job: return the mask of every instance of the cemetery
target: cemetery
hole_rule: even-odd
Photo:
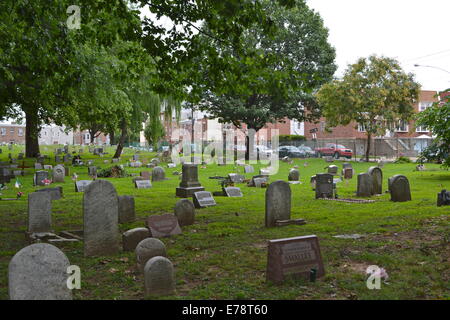
[[[311,159],[295,159],[290,163],[282,162],[276,175],[256,175],[268,166],[260,163],[245,165],[228,164],[224,165],[210,164],[205,166],[157,161],[158,153],[139,152],[140,168],[129,164],[136,152],[126,147],[119,161],[104,163],[105,158],[93,153],[82,154],[85,165],[57,164],[53,161],[58,150],[45,146],[45,167],[35,167],[36,159],[26,158],[18,163],[24,175],[9,176],[10,182],[5,182],[0,197],[0,299],[210,299],[436,299],[448,297],[449,241],[449,206],[445,204],[447,194],[441,190],[450,188],[450,173],[438,165],[428,164],[426,170],[417,171],[414,164],[385,163],[381,168],[375,163],[334,161],[330,166],[325,158]],[[366,286],[366,269],[374,265],[382,267],[390,277],[382,282],[383,290],[368,290]],[[80,266],[81,274],[81,289],[70,290],[60,285],[68,265]],[[106,170],[116,165],[126,174],[112,177],[96,177],[91,168]],[[213,196],[213,192],[221,187],[224,178],[228,180],[224,196]],[[47,256],[52,272],[39,262],[39,256]],[[46,285],[33,278],[38,271]],[[154,168],[147,168],[147,163],[158,163]],[[36,289],[29,291],[22,290],[28,285]],[[312,176],[316,177],[312,185],[309,180]],[[3,169],[2,176],[11,174]],[[257,178],[265,181],[256,185]]]

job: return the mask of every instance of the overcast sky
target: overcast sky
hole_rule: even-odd
[[[310,7],[320,13],[330,33],[329,41],[336,49],[338,67],[337,76],[341,75],[349,63],[353,63],[360,57],[366,57],[372,54],[383,55],[398,59],[405,71],[416,73],[416,80],[421,83],[424,90],[442,90],[450,87],[450,39],[449,35],[450,5],[450,0],[376,0],[306,0]],[[414,67],[414,64],[425,65],[444,69],[449,73],[429,67]]]

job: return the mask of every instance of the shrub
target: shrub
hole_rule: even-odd
[[[409,158],[404,156],[400,156],[399,159],[398,157],[394,163],[400,164],[405,163],[412,163],[412,162]]]
[[[116,165],[112,167],[99,170],[97,173],[97,177],[102,177],[109,178],[107,177],[115,178],[119,178],[131,176],[126,170],[121,168],[121,167]]]

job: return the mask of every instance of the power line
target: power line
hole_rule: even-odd
[[[445,50],[438,52],[430,54],[416,58],[407,60],[407,62],[409,62],[417,60],[421,60],[425,58],[437,55],[444,53],[450,52],[450,49],[446,49],[448,50]]]

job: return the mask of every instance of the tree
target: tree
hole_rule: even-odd
[[[446,89],[441,95],[444,98],[444,102],[435,102],[432,106],[416,115],[416,126],[426,126],[435,136],[435,140],[431,148],[435,149],[433,155],[445,160],[443,164],[446,167],[450,167],[450,98],[450,89]],[[425,154],[429,152],[426,150]]]
[[[200,106],[202,110],[207,111],[224,123],[232,123],[239,128],[243,128],[243,124],[257,132],[269,122],[273,123],[287,118],[301,121],[317,116],[317,107],[313,93],[323,84],[331,80],[336,68],[334,63],[335,51],[327,41],[328,33],[320,16],[308,7],[304,1],[295,1],[293,8],[286,8],[272,1],[262,1],[262,6],[266,13],[273,19],[274,31],[269,34],[260,26],[254,26],[243,32],[242,47],[247,48],[243,51],[237,51],[226,42],[219,40],[215,41],[218,53],[214,60],[220,67],[224,60],[235,61],[232,70],[224,68],[220,73],[220,78],[229,82],[228,88],[223,86],[223,81],[216,81],[216,77],[206,66],[203,70],[203,74],[194,87],[194,91],[202,92]],[[197,63],[201,66],[206,59],[203,55]],[[249,158],[249,142],[247,137],[247,147],[246,158]],[[205,28],[205,33],[210,33],[210,30]],[[212,41],[204,36],[204,41]]]
[[[369,161],[371,138],[378,135],[385,135],[387,130],[393,129],[400,120],[409,120],[414,112],[413,105],[419,96],[420,85],[414,81],[414,74],[406,74],[395,59],[384,57],[371,56],[367,58],[361,58],[354,64],[349,66],[342,80],[335,80],[323,86],[316,95],[327,123],[327,128],[332,128],[341,125],[348,125],[355,122],[364,129],[367,135],[366,161]]]

